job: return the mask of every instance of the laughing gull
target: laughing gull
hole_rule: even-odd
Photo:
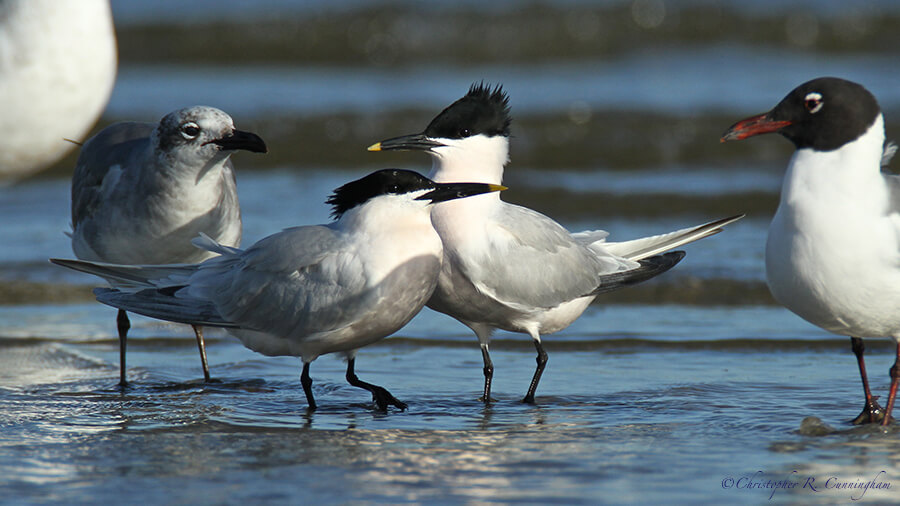
[[[573,234],[548,217],[530,209],[504,202],[497,193],[436,206],[431,218],[444,244],[445,258],[435,293],[428,303],[428,307],[453,317],[472,329],[480,342],[484,366],[483,402],[489,403],[493,368],[488,349],[492,333],[496,328],[531,335],[537,351],[537,367],[523,402],[531,404],[547,360],[540,336],[565,329],[577,319],[598,294],[647,280],[671,268],[683,258],[684,252],[664,252],[719,232],[726,225],[742,217],[736,216],[665,234],[619,243],[606,242],[607,231],[589,231]],[[439,113],[422,133],[393,138],[370,146],[369,150],[422,150],[430,154],[433,162],[430,178],[442,182],[469,180],[500,185],[508,157],[510,120],[508,98],[499,85],[495,89],[480,84],[471,86],[466,95]]]
[[[236,150],[266,152],[266,145],[258,135],[234,129],[232,117],[213,107],[196,106],[168,113],[158,124],[138,122],[120,122],[107,127],[85,143],[78,159],[72,182],[72,248],[78,259],[123,264],[160,264],[200,262],[214,253],[194,247],[190,241],[201,232],[227,246],[238,246],[241,238],[241,219],[232,164],[229,157]],[[120,344],[120,385],[126,385],[125,355],[127,332],[131,324],[124,310],[119,310],[117,319]],[[194,329],[200,351],[204,379],[210,380],[201,328],[195,325]]]
[[[117,59],[115,34],[108,0],[5,0],[0,3],[0,133],[0,181],[18,179],[48,167],[64,156],[75,145],[67,140],[82,141],[106,106],[115,80]]]
[[[221,255],[198,265],[154,266],[121,266],[69,260],[51,260],[58,264],[101,276],[122,289],[95,289],[100,302],[155,318],[191,324],[225,327],[253,351],[272,356],[299,356],[303,363],[301,381],[310,409],[316,409],[309,373],[310,363],[322,354],[341,352],[348,358],[346,378],[351,385],[370,391],[380,411],[391,405],[404,410],[407,405],[393,397],[385,388],[360,381],[354,371],[356,350],[395,333],[419,312],[434,289],[442,258],[442,244],[430,221],[430,210],[433,203],[505,189],[501,186],[476,183],[438,184],[412,171],[385,169],[341,186],[328,200],[336,221],[326,225],[293,227],[265,238],[245,250],[224,246],[204,236],[194,243],[208,252]]]
[[[900,312],[896,306],[900,296],[900,177],[881,171],[896,148],[885,142],[883,115],[874,96],[861,85],[840,78],[826,77],[812,80],[797,87],[770,111],[738,122],[725,132],[721,141],[739,140],[765,133],[778,132],[792,142],[797,148],[788,165],[777,210],[769,229],[766,247],[766,269],[768,286],[776,300],[804,319],[832,333],[851,336],[851,347],[857,359],[865,397],[864,410],[853,422],[889,424],[900,378]],[[890,337],[897,343],[897,359],[890,370],[891,382],[886,409],[882,410],[870,392],[864,361],[863,337]]]

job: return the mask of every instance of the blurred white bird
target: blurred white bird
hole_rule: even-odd
[[[18,179],[46,168],[62,158],[75,145],[65,139],[81,142],[101,115],[109,99],[115,81],[117,60],[115,35],[109,0],[5,0],[0,3],[0,121],[0,181]]]

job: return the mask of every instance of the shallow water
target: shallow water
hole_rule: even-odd
[[[121,54],[119,79],[104,120],[155,120],[172,109],[200,102],[222,108],[270,142],[269,156],[235,155],[246,245],[288,226],[328,221],[324,200],[332,189],[377,167],[396,165],[427,171],[425,156],[367,154],[365,146],[382,139],[423,129],[427,120],[475,81],[503,82],[510,94],[514,121],[507,199],[547,212],[572,230],[605,229],[616,241],[673,230],[742,211],[749,216],[716,236],[688,246],[682,264],[654,281],[599,298],[572,327],[544,339],[549,361],[533,407],[520,403],[534,369],[535,350],[527,337],[499,331],[491,345],[495,370],[492,405],[481,404],[482,358],[471,332],[448,317],[425,310],[395,336],[359,352],[356,369],[361,379],[388,387],[410,409],[377,413],[367,393],[345,383],[343,361],[325,355],[310,368],[319,410],[307,413],[298,359],[258,356],[222,331],[207,330],[212,382],[204,384],[191,329],[135,316],[128,346],[128,388],[118,388],[118,352],[113,309],[92,301],[94,278],[49,265],[47,257],[72,257],[67,236],[71,158],[41,177],[0,188],[0,477],[6,503],[286,504],[503,503],[806,503],[895,502],[900,481],[900,438],[896,428],[850,426],[862,403],[858,374],[848,340],[813,327],[774,303],[764,285],[763,250],[789,150],[786,141],[773,137],[720,146],[717,136],[737,118],[766,110],[800,81],[829,73],[859,80],[875,93],[885,111],[889,137],[896,138],[900,113],[896,61],[900,20],[896,2],[546,1],[520,11],[516,2],[460,2],[435,12],[416,0],[377,5],[357,0],[333,3],[300,1],[153,3],[114,0]],[[893,352],[889,341],[867,340],[871,387],[884,401]],[[499,25],[482,34],[485,20]]]
[[[820,338],[807,328],[783,329],[809,339],[799,342],[774,336],[761,340],[627,337],[632,328],[621,319],[637,315],[656,324],[680,317],[683,308],[622,307],[608,310],[594,308],[564,335],[546,339],[550,360],[535,407],[519,402],[533,367],[533,353],[527,341],[503,335],[495,345],[495,403],[487,408],[476,400],[481,384],[480,357],[473,339],[445,334],[454,327],[418,321],[395,338],[360,353],[357,371],[363,379],[387,386],[411,407],[405,412],[376,413],[365,393],[343,383],[343,363],[328,356],[314,362],[312,375],[320,410],[306,413],[297,360],[258,357],[226,336],[209,339],[210,360],[215,380],[208,385],[201,382],[194,343],[183,328],[139,322],[129,348],[131,388],[116,388],[115,341],[109,337],[3,340],[0,453],[9,496],[36,502],[94,502],[122,498],[154,502],[203,503],[251,501],[380,502],[535,501],[593,502],[703,501],[764,502],[770,490],[724,489],[722,482],[763,471],[770,477],[854,480],[885,470],[884,482],[894,479],[900,442],[894,430],[846,425],[860,394],[845,340]],[[849,491],[776,491],[777,497],[795,502],[847,502]],[[745,311],[705,310],[707,318],[749,324],[779,310],[750,308]],[[835,428],[820,434],[798,432],[805,416],[816,416]],[[112,319],[112,310],[91,306],[77,307],[99,326]],[[872,372],[888,367],[883,345],[871,355]],[[867,499],[888,500],[891,493],[869,490]],[[611,336],[589,336],[601,325]],[[887,382],[877,378],[873,387],[883,392]],[[72,313],[74,306],[55,309]]]

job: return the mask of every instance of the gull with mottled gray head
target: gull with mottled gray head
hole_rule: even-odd
[[[211,252],[193,247],[191,240],[202,233],[227,246],[239,246],[242,226],[231,156],[237,149],[263,153],[268,150],[262,139],[255,134],[235,129],[231,116],[218,109],[202,105],[170,112],[157,124],[138,122],[120,122],[107,127],[85,143],[78,159],[72,182],[72,248],[78,259],[121,264],[163,264],[199,262],[212,256]],[[120,384],[126,385],[125,355],[127,334],[130,324],[126,312],[120,309],[117,320],[120,343]],[[210,379],[201,328],[194,326],[205,378]]]

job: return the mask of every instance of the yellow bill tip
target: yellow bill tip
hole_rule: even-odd
[[[369,151],[381,151],[381,142],[377,142],[377,143],[371,145],[366,149]]]

